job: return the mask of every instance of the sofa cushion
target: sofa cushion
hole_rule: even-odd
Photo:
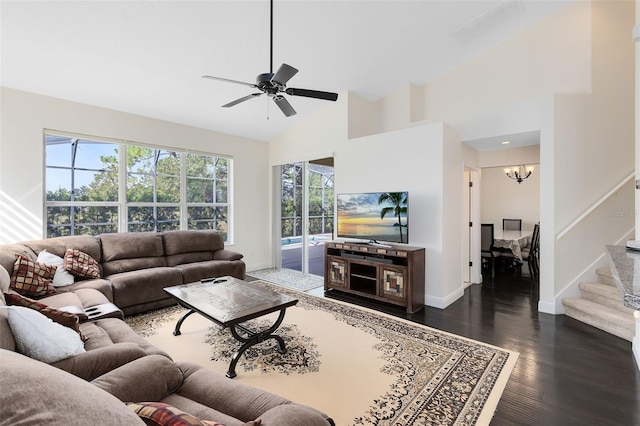
[[[154,301],[171,299],[169,295],[162,290],[165,287],[183,284],[181,272],[177,268],[161,267],[151,268],[126,272],[109,276],[114,292],[114,303],[126,312],[123,308],[141,304],[149,303]]]
[[[77,249],[87,254],[100,263],[101,259],[100,239],[96,236],[82,235],[77,236],[69,236],[49,238],[38,240],[23,242],[22,244],[29,247],[37,254],[45,250],[58,256],[63,257],[68,249]]]
[[[0,407],[2,407],[2,423],[8,425],[40,425],[47,424],[70,425],[90,425],[94,424],[115,425],[144,425],[143,421],[116,398],[82,379],[51,366],[10,351],[0,350],[0,390]]]
[[[213,421],[203,421],[168,404],[160,402],[141,402],[137,403],[127,403],[128,408],[144,420],[147,425],[168,426],[224,426],[223,424]]]
[[[27,308],[34,309],[57,323],[70,328],[78,333],[82,339],[79,327],[79,317],[73,313],[57,309],[40,302],[20,295],[16,293],[10,293],[5,295],[6,300],[8,305],[22,306]]]
[[[56,270],[56,266],[48,266],[34,261],[23,255],[17,254],[15,260],[10,280],[10,287],[17,292],[23,295],[36,297],[54,293],[55,290],[52,284],[52,280]]]
[[[64,261],[64,268],[76,277],[91,279],[100,278],[100,270],[99,263],[92,257],[88,254],[78,249],[69,249],[65,252]]]
[[[105,276],[109,276],[120,273],[143,269],[166,266],[162,239],[159,233],[153,232],[134,232],[130,233],[125,233],[103,234],[100,236],[102,244],[102,264]]]
[[[220,260],[216,261],[212,261],[188,263],[176,266],[182,273],[184,282],[187,283],[196,282],[204,278],[209,278],[229,275],[241,279],[245,278],[246,265],[241,261],[225,261]]]
[[[53,279],[53,287],[60,287],[72,284],[75,282],[75,278],[68,271],[64,269],[64,259],[61,257],[47,251],[43,249],[38,255],[36,261],[44,264],[49,265],[56,266],[56,270]]]
[[[215,251],[224,249],[224,243],[220,234],[213,230],[179,230],[174,231],[166,231],[161,234],[164,242],[164,248],[168,266],[174,266],[187,263],[213,260],[213,255]]]
[[[19,352],[37,360],[49,363],[55,362],[85,352],[84,346],[78,333],[53,321],[35,310],[20,306],[7,306],[1,309],[8,309],[8,321]]]

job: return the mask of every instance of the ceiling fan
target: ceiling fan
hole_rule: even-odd
[[[272,98],[275,103],[286,116],[289,117],[297,113],[282,93],[293,96],[299,96],[332,101],[336,101],[338,97],[338,93],[296,88],[287,88],[286,84],[299,70],[285,63],[282,64],[275,74],[273,72],[273,0],[270,0],[270,72],[257,75],[255,84],[224,78],[206,75],[202,76],[204,78],[244,85],[260,90],[260,92],[254,93],[235,100],[224,105],[222,107],[231,107],[243,102],[260,96],[264,94]]]

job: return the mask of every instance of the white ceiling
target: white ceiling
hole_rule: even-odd
[[[248,87],[200,78],[206,74],[254,83],[256,75],[269,71],[269,1],[114,1],[2,1],[0,5],[1,31],[0,81],[3,86],[255,139],[269,141],[328,102],[289,95],[288,100],[299,113],[287,119],[265,95],[228,109],[219,106],[256,91]],[[376,100],[409,83],[422,85],[565,6],[569,0],[435,1],[276,1],[274,5],[274,72],[283,61],[299,69],[287,86],[335,92],[343,95],[350,91],[369,100]]]

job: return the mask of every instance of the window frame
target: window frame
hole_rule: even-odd
[[[233,172],[234,160],[232,156],[206,152],[133,142],[133,141],[85,135],[49,129],[44,129],[43,134],[43,223],[43,235],[49,239],[49,231],[48,212],[50,207],[117,207],[117,232],[140,232],[138,231],[129,231],[129,221],[128,216],[130,207],[177,207],[179,211],[179,230],[189,230],[188,208],[193,207],[227,207],[227,227],[225,244],[233,244],[234,227],[233,214],[233,192],[234,185]],[[114,144],[118,144],[118,199],[114,201],[47,201],[47,169],[64,169],[69,170],[73,173],[80,168],[72,164],[70,168],[47,164],[47,140],[48,136],[55,136]],[[179,153],[179,177],[180,193],[178,202],[127,202],[127,179],[129,172],[127,165],[127,150],[128,146],[135,146]],[[188,203],[187,198],[187,159],[189,154],[217,158],[224,158],[227,163],[226,187],[227,198],[226,202],[196,203]],[[74,223],[70,219],[69,229],[75,230]],[[154,221],[154,228],[157,229],[157,217]],[[81,235],[74,232],[69,235]],[[218,180],[214,175],[214,180]]]

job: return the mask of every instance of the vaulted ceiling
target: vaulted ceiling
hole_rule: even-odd
[[[206,74],[253,83],[258,74],[269,72],[269,1],[115,1],[1,1],[1,81],[3,86],[255,139],[269,141],[328,102],[300,97],[287,97],[299,114],[287,119],[265,95],[227,109],[220,106],[254,92],[253,88],[200,78]],[[342,95],[350,91],[372,102],[407,84],[422,85],[565,6],[569,0],[436,1],[276,1],[274,5],[274,71],[284,62],[300,69],[287,86],[336,92]]]

